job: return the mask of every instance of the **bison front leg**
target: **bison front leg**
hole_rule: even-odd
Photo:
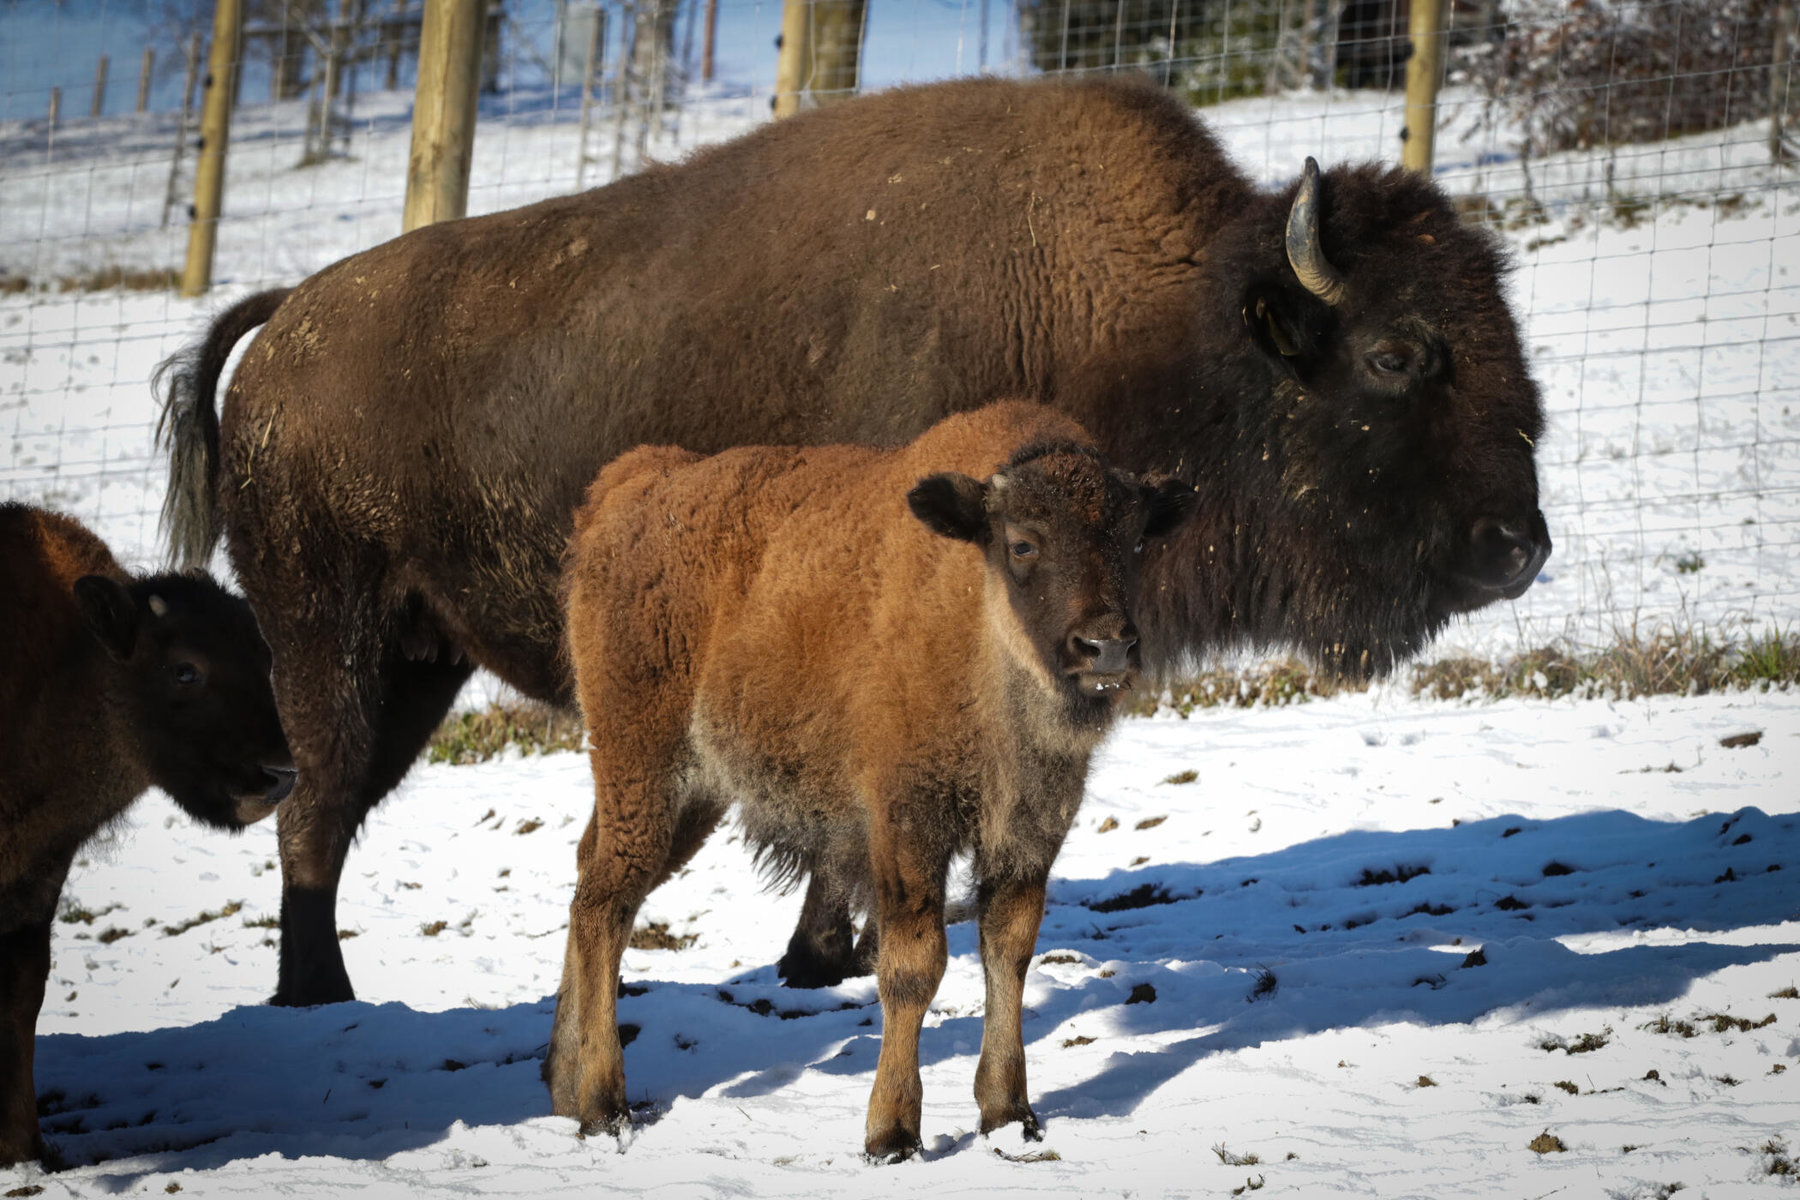
[[[978,891],[980,943],[986,986],[986,1002],[981,1053],[974,1088],[981,1115],[981,1131],[984,1135],[1017,1120],[1026,1139],[1040,1140],[1043,1131],[1028,1101],[1022,1030],[1022,996],[1024,979],[1032,956],[1043,913],[1047,872],[981,881]]]
[[[48,918],[0,934],[0,1167],[37,1158],[42,1154],[33,1077],[35,1025],[41,1006],[50,964],[50,922]]]
[[[871,857],[876,879],[877,918],[881,932],[877,976],[883,1016],[881,1049],[866,1123],[865,1152],[874,1159],[897,1162],[921,1149],[922,1088],[918,1064],[919,1041],[923,1018],[943,976],[948,956],[944,922],[944,888],[948,861],[907,842],[901,829],[890,823],[871,832]]]

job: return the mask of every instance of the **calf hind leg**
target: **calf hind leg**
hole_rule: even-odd
[[[690,858],[722,815],[722,808],[693,802],[677,812],[660,780],[637,775],[622,778],[595,756],[596,807],[578,850],[579,878],[571,906],[564,969],[543,1076],[550,1089],[553,1113],[576,1118],[583,1134],[619,1132],[629,1119],[617,1008],[621,956],[629,941],[637,912],[647,893]]]

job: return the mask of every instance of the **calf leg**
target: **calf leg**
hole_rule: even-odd
[[[877,978],[883,1014],[882,1042],[866,1125],[865,1152],[876,1159],[902,1160],[921,1148],[920,1131],[922,1092],[918,1063],[919,1037],[923,1018],[944,974],[947,958],[944,918],[944,890],[948,861],[911,843],[891,819],[871,829],[871,865],[875,874],[877,914],[881,932]]]
[[[981,1115],[981,1132],[985,1134],[1014,1121],[1020,1122],[1026,1139],[1041,1139],[1041,1129],[1028,1101],[1022,1030],[1022,991],[1043,913],[1047,873],[982,881],[978,890],[980,945],[986,985],[986,1001],[982,1045],[974,1089]]]
[[[41,1007],[50,964],[51,920],[47,918],[0,933],[0,1167],[42,1157],[33,1077],[35,1025]]]
[[[369,811],[403,778],[473,668],[444,656],[436,661],[408,661],[396,637],[384,640],[378,632],[387,623],[366,614],[334,614],[343,624],[329,630],[294,630],[277,617],[269,630],[278,705],[299,772],[294,792],[278,809],[282,883],[280,976],[272,1004],[302,1006],[354,999],[337,935],[335,908],[339,880],[355,834]]]
[[[553,1112],[578,1119],[583,1135],[602,1131],[616,1134],[628,1120],[622,1045],[617,1030],[617,1003],[621,957],[630,937],[636,914],[645,896],[694,852],[720,817],[723,809],[696,803],[678,813],[656,755],[629,767],[610,762],[599,748],[590,753],[595,779],[596,809],[578,848],[579,879],[572,904],[563,975],[543,1077],[550,1087]]]

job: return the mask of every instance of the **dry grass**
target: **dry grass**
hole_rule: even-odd
[[[51,293],[96,292],[113,290],[136,291],[172,291],[179,285],[179,272],[171,268],[128,268],[116,264],[90,270],[79,274],[40,279],[0,272],[0,294],[20,294],[33,291]]]
[[[454,713],[445,719],[428,743],[426,755],[428,762],[464,765],[488,761],[512,746],[527,755],[580,749],[585,731],[580,715],[529,702],[508,704],[494,703],[484,710]]]
[[[1776,630],[1731,639],[1689,626],[1664,625],[1648,631],[1633,628],[1621,631],[1611,643],[1594,649],[1559,642],[1522,652],[1500,662],[1456,655],[1413,666],[1402,676],[1416,696],[1443,700],[1492,700],[1512,698],[1631,698],[1654,695],[1688,695],[1747,689],[1787,689],[1800,683],[1800,634]],[[1160,698],[1141,697],[1127,710],[1138,716],[1169,709],[1184,717],[1197,708],[1279,706],[1366,689],[1367,684],[1316,674],[1297,660],[1285,659],[1238,669],[1220,668],[1179,680],[1168,687]]]

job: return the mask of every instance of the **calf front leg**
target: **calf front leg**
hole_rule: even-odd
[[[51,923],[48,918],[0,934],[0,1167],[42,1157],[33,1077],[35,1026],[42,1002],[50,964]]]
[[[1047,873],[1036,873],[982,881],[978,889],[980,945],[986,985],[986,1001],[982,1045],[974,1089],[981,1115],[981,1132],[985,1134],[1017,1120],[1026,1139],[1041,1140],[1042,1130],[1028,1100],[1022,1031],[1022,991],[1043,913]]]
[[[892,1161],[902,1160],[920,1149],[922,1090],[917,1059],[923,1018],[943,976],[948,956],[944,922],[944,884],[948,865],[891,838],[872,839],[872,857],[876,875],[877,919],[881,930],[877,971],[883,1018],[881,1050],[866,1123],[865,1152],[873,1158]]]

